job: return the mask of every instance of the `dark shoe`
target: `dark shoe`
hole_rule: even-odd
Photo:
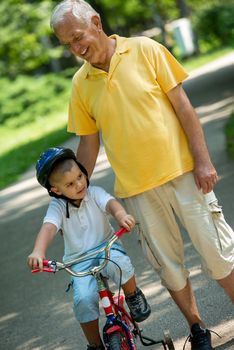
[[[141,322],[148,318],[151,312],[151,309],[148,303],[147,302],[145,297],[142,291],[138,288],[137,288],[134,294],[129,296],[126,296],[126,302],[130,310],[130,313],[133,319],[137,322]]]
[[[193,324],[191,328],[191,333],[189,337],[189,341],[191,342],[191,350],[212,350],[213,348],[211,344],[211,335],[209,330],[201,328],[199,324],[195,323],[197,324]]]
[[[105,350],[104,346],[98,346],[98,347],[95,345],[87,345],[87,350]]]

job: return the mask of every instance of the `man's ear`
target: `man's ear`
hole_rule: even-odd
[[[91,23],[93,24],[97,27],[98,31],[102,31],[102,26],[101,19],[98,17],[100,16],[94,15],[91,17]]]
[[[56,186],[52,186],[50,189],[50,192],[52,192],[58,195],[61,195],[62,194],[58,189]]]

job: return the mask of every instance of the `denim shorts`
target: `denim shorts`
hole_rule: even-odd
[[[74,306],[74,311],[76,318],[80,323],[84,323],[95,320],[99,318],[99,296],[97,288],[97,283],[94,277],[89,275],[84,277],[72,277],[72,281]],[[110,253],[110,259],[119,265],[118,266],[110,261],[108,263],[105,268],[101,271],[102,275],[111,279],[118,287],[121,282],[121,285],[125,284],[134,274],[134,269],[131,262],[129,257],[126,254],[122,245],[118,242],[113,244]],[[94,259],[83,262],[73,266],[73,271],[84,271],[89,270],[92,266],[96,266],[103,262],[104,252],[97,255]],[[122,272],[121,280],[120,282],[120,271],[118,267],[119,266]]]
[[[162,284],[172,291],[179,291],[185,287],[189,273],[184,264],[184,248],[183,241],[179,227],[177,223],[177,218],[187,231],[193,245],[200,257],[202,268],[210,277],[217,280],[222,279],[229,275],[234,267],[234,234],[232,229],[226,222],[221,208],[213,191],[205,195],[197,188],[194,179],[192,172],[183,175],[165,184],[135,196],[125,199],[124,202],[129,212],[134,215],[139,224],[139,231],[142,248],[148,260],[161,277]]]

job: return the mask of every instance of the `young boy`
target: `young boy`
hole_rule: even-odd
[[[118,201],[100,187],[90,186],[86,169],[78,162],[72,150],[66,148],[58,147],[46,150],[37,162],[36,169],[38,182],[49,191],[49,196],[53,196],[42,226],[37,236],[33,251],[28,257],[28,264],[31,269],[38,268],[43,269],[42,262],[46,255],[46,250],[58,231],[62,229],[64,240],[64,261],[69,261],[88,251],[96,249],[105,243],[113,233],[113,229],[109,222],[106,213],[110,213],[120,225],[130,231],[136,225],[133,217],[129,215]],[[74,311],[88,342],[88,350],[94,349],[99,350],[104,349],[99,333],[98,320],[99,316],[98,297],[96,281],[91,275],[84,278],[73,278]],[[112,245],[111,257],[122,269],[122,286],[130,312],[136,322],[141,322],[149,316],[151,311],[143,293],[136,285],[133,265],[119,242]],[[115,264],[109,262],[102,273],[110,278],[118,285],[119,271]],[[93,260],[77,265],[73,269],[85,270],[93,264]]]

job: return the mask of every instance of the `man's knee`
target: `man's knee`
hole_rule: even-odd
[[[175,268],[173,269],[169,269],[168,267],[164,267],[159,274],[161,281],[162,285],[166,287],[168,290],[175,291],[179,291],[183,289],[186,285],[189,276],[189,272],[182,267]]]

